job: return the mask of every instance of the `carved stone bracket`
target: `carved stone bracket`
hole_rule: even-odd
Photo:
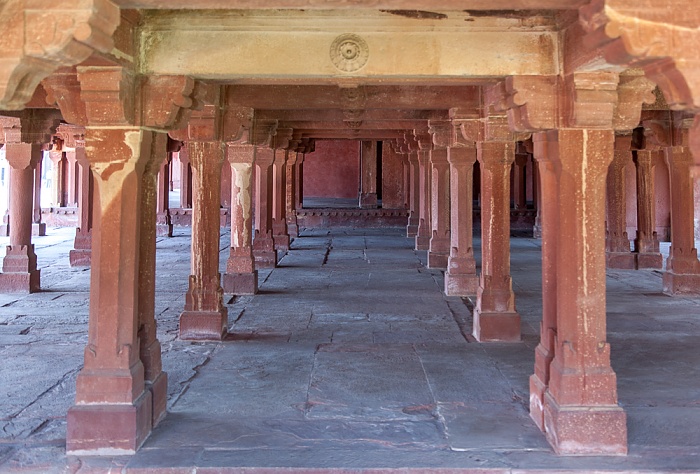
[[[109,0],[66,0],[49,5],[41,3],[35,5],[17,1],[6,3],[0,10],[0,23],[4,27],[3,36],[18,40],[3,44],[3,57],[0,61],[0,109],[9,110],[21,109],[31,98],[39,82],[61,66],[71,66],[86,60],[94,51],[109,52],[113,49],[112,36],[120,21],[120,9]]]

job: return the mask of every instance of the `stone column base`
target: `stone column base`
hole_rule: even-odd
[[[32,236],[45,236],[46,234],[46,224],[44,223],[33,223],[32,226]]]
[[[152,407],[151,392],[147,390],[132,404],[113,404],[75,405],[68,410],[67,421],[66,454],[71,455],[121,455],[134,454],[143,443],[150,433],[152,428]]]
[[[288,222],[287,226],[288,232],[290,237],[298,237],[299,235],[299,228],[297,223],[296,222],[290,223]]]
[[[548,391],[545,395],[544,417],[547,439],[557,454],[564,455],[627,455],[627,438],[626,415],[622,408],[615,406],[571,406],[561,407],[554,400]]]
[[[377,208],[378,204],[377,193],[361,193],[359,200],[359,208]]]
[[[0,293],[34,293],[40,291],[40,270],[35,270],[31,272],[12,272],[0,273]]]
[[[258,250],[254,249],[253,252],[255,263],[255,269],[268,269],[275,268],[277,263],[277,250]]]
[[[475,274],[466,274],[450,273],[449,270],[445,275],[445,281],[444,279],[445,286],[444,291],[447,296],[463,296],[476,295],[479,284],[479,277]]]
[[[258,291],[258,274],[256,270],[250,273],[224,273],[222,276],[222,286],[224,293],[238,295],[255,295]]]
[[[663,293],[670,295],[687,294],[691,294],[696,295],[700,294],[700,274],[678,274],[671,271],[666,271],[663,275]]]
[[[146,382],[146,387],[151,394],[152,406],[151,412],[152,414],[152,427],[155,428],[165,417],[167,409],[167,375],[165,372],[161,372],[153,383]]]
[[[530,416],[538,428],[543,432],[545,431],[544,416],[544,398],[547,387],[535,373],[529,377],[530,397]]]
[[[480,342],[519,342],[521,339],[520,316],[517,312],[513,311],[497,312],[482,312],[478,309],[474,309],[473,336]]]
[[[408,238],[412,238],[417,236],[418,230],[418,225],[410,224],[408,224],[406,230],[406,235]]]
[[[156,236],[161,237],[172,237],[173,235],[173,224],[156,224]]]
[[[428,250],[430,245],[430,237],[426,236],[424,236],[416,235],[415,246],[415,250]]]
[[[630,252],[606,252],[606,267],[610,269],[621,269],[632,270],[636,269],[636,262],[635,255]]]
[[[179,338],[185,340],[204,340],[219,341],[223,339],[227,331],[227,309],[223,308],[219,311],[184,311],[180,316]]]
[[[663,268],[663,256],[659,253],[635,253],[636,267],[638,269],[659,269]]]
[[[91,265],[91,249],[74,249],[70,251],[69,255],[70,267],[86,267]]]
[[[428,268],[433,269],[446,269],[448,263],[449,255],[448,253],[436,252],[428,251],[427,264]]]
[[[290,243],[290,236],[286,234],[273,235],[274,246],[275,250],[285,252],[289,251]]]

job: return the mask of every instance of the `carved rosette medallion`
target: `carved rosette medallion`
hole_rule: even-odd
[[[330,56],[331,60],[337,69],[344,72],[353,72],[362,68],[367,62],[369,54],[369,50],[366,42],[360,36],[353,34],[344,34],[337,37],[333,42],[330,49]]]

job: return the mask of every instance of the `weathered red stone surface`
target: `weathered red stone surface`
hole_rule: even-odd
[[[225,159],[224,144],[217,141],[190,141],[187,145],[194,178],[193,188],[194,194],[192,226],[192,248],[191,263],[192,271],[189,281],[189,287],[186,297],[185,307],[180,319],[180,337],[184,339],[201,340],[221,340],[227,331],[227,309],[223,304],[223,291],[220,284],[219,264],[220,192],[220,170]]]
[[[448,153],[448,147],[452,133],[452,126],[449,121],[441,122],[430,121],[430,128],[433,144],[430,155],[431,197],[431,235],[428,253],[428,268],[446,269],[450,252],[450,165],[447,159]]]
[[[607,200],[606,263],[608,268],[627,269],[636,269],[635,256],[631,253],[629,239],[626,229],[626,218],[627,214],[626,205],[627,201],[626,196],[625,171],[627,167],[632,165],[631,135],[618,135],[615,139],[615,145],[614,156],[607,175],[607,187],[606,192]]]
[[[306,154],[303,163],[303,196],[315,198],[340,198],[353,199],[358,197],[359,170],[359,142],[352,140],[319,140],[314,152]]]
[[[85,151],[84,140],[80,143],[84,146],[75,148],[76,157],[79,168],[79,219],[75,237],[74,246],[69,255],[71,266],[90,266],[91,260],[92,236],[94,197],[94,180],[92,171]]]
[[[274,149],[259,146],[256,150],[255,164],[256,168],[255,175],[255,226],[253,244],[253,252],[256,268],[260,269],[276,267],[277,262],[277,251],[274,246],[272,230],[272,195],[273,191],[272,180],[272,165],[275,153]]]
[[[510,215],[509,206],[510,171],[514,158],[515,142],[479,142],[477,146],[479,162],[481,166],[482,219],[482,267],[474,314],[474,327],[473,332],[476,339],[483,342],[494,341],[512,342],[520,340],[520,317],[515,308],[515,295],[512,289],[512,280],[510,274]]]
[[[637,206],[637,232],[634,241],[634,252],[636,260],[636,268],[641,269],[647,268],[658,269],[662,268],[663,264],[656,227],[656,220],[655,165],[662,159],[663,151],[658,150],[637,150],[634,157],[636,176]]]
[[[222,286],[225,293],[248,295],[258,293],[258,274],[256,269],[252,246],[253,217],[252,200],[252,184],[253,164],[255,157],[255,146],[239,144],[229,146],[227,153],[230,166],[232,170],[231,191],[232,198],[231,207],[231,246],[225,273],[222,278]]]
[[[431,198],[432,194],[431,189],[430,164],[430,149],[432,146],[432,141],[429,134],[423,134],[416,137],[419,148],[418,152],[419,194],[419,221],[417,233],[415,239],[415,250],[429,250],[432,226],[431,221],[432,216],[431,207]]]
[[[361,142],[360,157],[360,167],[359,174],[360,178],[359,205],[360,208],[376,208],[378,204],[377,189],[377,157],[378,150],[376,141],[370,141],[366,140]]]
[[[382,208],[387,209],[402,209],[406,208],[405,203],[404,184],[404,161],[402,157],[394,148],[391,141],[384,141],[382,145],[381,189],[382,203]]]
[[[274,245],[277,251],[285,252],[289,250],[290,238],[287,227],[286,208],[286,174],[288,150],[283,148],[279,148],[275,150],[275,155],[272,167],[272,228]],[[287,146],[291,137],[291,130],[285,138],[283,145]],[[279,139],[282,131],[278,128],[276,138]]]

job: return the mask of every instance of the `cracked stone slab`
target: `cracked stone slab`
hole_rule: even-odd
[[[421,420],[433,418],[434,401],[420,359],[411,344],[321,344],[316,353],[308,396],[306,416],[311,419],[344,419],[356,421]]]

